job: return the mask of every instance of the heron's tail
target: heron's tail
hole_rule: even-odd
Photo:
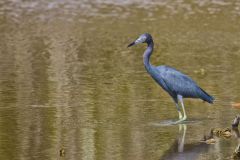
[[[215,98],[214,97],[210,95],[202,89],[200,88],[202,92],[199,96],[200,96],[201,99],[207,102],[212,104],[213,103]]]

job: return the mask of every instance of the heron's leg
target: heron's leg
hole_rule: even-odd
[[[183,121],[187,119],[187,115],[186,114],[184,105],[183,101],[183,97],[180,95],[177,96],[179,101],[180,101],[183,111],[183,115],[184,114],[182,119]]]
[[[183,118],[180,108],[178,104],[179,103],[175,103],[177,109],[179,114],[179,120]]]

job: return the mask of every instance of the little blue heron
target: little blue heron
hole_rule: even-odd
[[[174,101],[179,114],[179,120],[175,122],[176,124],[186,120],[187,116],[185,110],[183,100],[183,98],[199,98],[209,103],[213,103],[214,99],[214,98],[198,86],[190,77],[171,67],[163,65],[159,66],[154,66],[150,64],[150,57],[153,51],[154,45],[154,43],[151,35],[147,33],[140,35],[140,37],[136,40],[127,46],[129,47],[140,43],[147,43],[147,47],[143,55],[143,61],[145,68],[147,71],[156,82],[172,97]],[[183,116],[180,108],[178,104],[179,100],[180,101],[182,108],[183,112]]]

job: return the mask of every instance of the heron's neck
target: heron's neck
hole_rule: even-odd
[[[145,67],[148,72],[151,70],[152,66],[150,63],[150,57],[153,51],[154,45],[153,41],[151,40],[148,44],[148,46],[143,55],[143,62]]]

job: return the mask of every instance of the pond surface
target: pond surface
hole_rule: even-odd
[[[5,0],[0,2],[0,153],[0,159],[25,159],[110,160],[129,160],[194,159],[200,160],[229,159],[238,143],[237,139],[219,140],[213,145],[199,144],[204,134],[208,134],[212,127],[229,127],[235,115],[239,114],[239,109],[232,107],[231,104],[240,101],[240,1],[208,0],[197,0],[193,1],[181,0],[174,1],[164,0],[159,1],[127,0],[123,2],[111,0],[94,0],[90,2],[86,0],[40,0],[35,2],[30,0]],[[162,122],[177,119],[178,115],[172,99],[151,78],[146,72],[142,62],[142,55],[146,45],[141,45],[130,48],[125,47],[141,34],[147,32],[151,33],[155,42],[155,49],[150,62],[155,65],[165,64],[176,68],[191,76],[205,90],[216,98],[214,106],[198,100],[185,99],[186,111],[190,122],[182,125],[161,126]],[[66,153],[60,155],[60,150]]]

